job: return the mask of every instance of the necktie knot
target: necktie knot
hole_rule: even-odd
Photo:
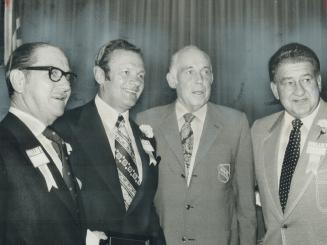
[[[185,122],[189,123],[193,122],[191,121],[196,117],[191,113],[187,113],[183,115]]]
[[[125,122],[124,117],[120,114],[118,117],[116,124],[116,127],[119,128],[121,124],[124,124]]]
[[[299,130],[303,124],[301,120],[299,119],[294,119],[292,122],[293,129],[294,129],[297,130],[295,129]]]
[[[73,177],[72,178],[71,168],[68,163],[68,157],[66,152],[67,152],[66,148],[65,143],[61,137],[54,131],[51,128],[47,127],[42,133],[45,137],[51,141],[51,145],[52,145],[60,160],[62,164],[62,177],[74,201],[76,201],[77,194],[75,185]]]
[[[42,134],[47,138],[52,141],[56,142],[57,144],[61,144],[63,143],[61,137],[54,131],[48,127],[43,131],[43,133]]]

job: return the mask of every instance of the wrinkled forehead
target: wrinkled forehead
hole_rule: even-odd
[[[33,60],[36,61],[32,64],[35,66],[54,66],[62,69],[65,70],[69,69],[69,64],[68,60],[66,56],[61,49],[51,46],[43,46],[45,47],[40,47],[35,50],[33,54],[34,58]]]
[[[289,58],[291,59],[286,59],[279,63],[275,71],[276,75],[281,71],[286,71],[291,68],[290,67],[294,68],[294,67],[298,69],[299,70],[309,70],[313,73],[315,73],[315,67],[310,60],[304,59],[299,59]]]
[[[205,53],[200,50],[196,49],[189,49],[184,51],[183,51],[177,56],[176,65],[179,67],[177,68],[190,67],[201,67],[199,68],[206,67],[210,67],[211,69],[211,62],[209,56]]]

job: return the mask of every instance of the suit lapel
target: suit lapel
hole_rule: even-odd
[[[278,213],[280,218],[282,216],[282,212],[279,199],[278,180],[277,168],[278,160],[279,143],[282,120],[284,113],[280,113],[276,121],[273,122],[272,127],[270,127],[265,138],[263,142],[263,152],[264,174],[266,183],[268,187],[269,193],[273,201],[273,205],[275,206],[276,213]]]
[[[54,177],[58,187],[58,189],[54,188],[51,189],[50,194],[52,193],[56,195],[59,200],[68,208],[73,217],[77,218],[75,210],[75,204],[63,179],[60,174],[59,170],[56,167],[52,159],[47,152],[36,138],[32,133],[25,125],[25,124],[18,119],[15,115],[9,113],[6,118],[3,122],[3,125],[10,130],[17,140],[19,145],[20,150],[25,157],[27,162],[30,166],[34,168],[32,163],[26,153],[26,150],[32,149],[37,147],[41,147],[43,151],[46,155],[50,162],[48,165],[49,168]],[[43,180],[40,182],[44,184],[43,188],[48,191],[44,178],[39,169],[35,168],[36,175]]]
[[[84,107],[82,113],[76,126],[77,127],[73,126],[74,135],[84,136],[82,137],[77,137],[77,140],[88,157],[90,164],[92,164],[102,179],[114,195],[120,206],[124,207],[124,202],[119,180],[117,168],[105,130],[100,117],[96,108],[94,101],[92,101]],[[96,149],[94,151],[90,149]]]
[[[181,143],[180,138],[180,132],[179,134],[177,119],[175,109],[175,103],[173,103],[169,105],[168,104],[169,108],[168,109],[169,113],[166,118],[162,121],[160,130],[163,137],[166,141],[167,146],[169,147],[178,160],[178,164],[177,165],[175,161],[168,161],[168,164],[170,164],[172,169],[176,169],[176,167],[184,173],[184,163],[183,152]]]
[[[305,143],[295,170],[292,180],[291,188],[289,194],[288,200],[285,211],[285,217],[289,216],[292,211],[306,190],[313,178],[313,173],[311,172],[305,173],[308,166],[310,154],[306,153],[308,142],[320,142],[321,138],[318,139],[321,129],[318,125],[318,121],[322,119],[327,119],[327,104],[321,100],[320,107],[316,117],[313,121],[312,125],[310,129]],[[321,158],[319,164],[323,162]]]
[[[147,182],[149,166],[149,161],[148,157],[143,149],[141,142],[141,134],[142,134],[137,124],[130,120],[130,124],[133,132],[134,137],[142,163],[142,180],[141,184],[138,189],[127,211],[127,214],[131,213],[140,202],[143,198],[145,191],[144,193],[144,188]]]
[[[195,164],[193,173],[194,171],[195,173],[198,166],[197,162],[198,163],[203,162],[201,161],[206,155],[210,148],[213,144],[217,137],[219,138],[219,135],[223,126],[222,122],[220,120],[220,116],[216,114],[215,113],[210,103],[208,103],[207,111],[206,116],[203,127],[202,134],[200,138],[199,146],[196,155],[194,163]]]

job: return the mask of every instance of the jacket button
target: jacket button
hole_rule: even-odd
[[[182,238],[182,242],[185,243],[187,239],[185,236],[183,237]]]
[[[192,206],[188,204],[184,206],[186,207],[185,208],[188,210],[192,207]]]
[[[288,227],[285,223],[282,227],[282,228],[287,229]]]

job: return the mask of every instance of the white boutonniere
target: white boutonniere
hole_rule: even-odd
[[[144,134],[147,138],[153,138],[154,136],[152,127],[149,125],[145,125],[143,124],[139,126],[140,129]]]
[[[320,128],[320,132],[317,138],[318,139],[323,135],[327,133],[327,119],[323,119],[319,120],[317,124]]]
[[[149,125],[140,125],[140,129],[146,138],[142,138],[141,141],[142,146],[144,150],[149,157],[150,162],[149,165],[154,164],[152,165],[156,166],[158,162],[157,161],[154,154],[155,150],[153,146],[150,141],[154,136],[152,127]]]

